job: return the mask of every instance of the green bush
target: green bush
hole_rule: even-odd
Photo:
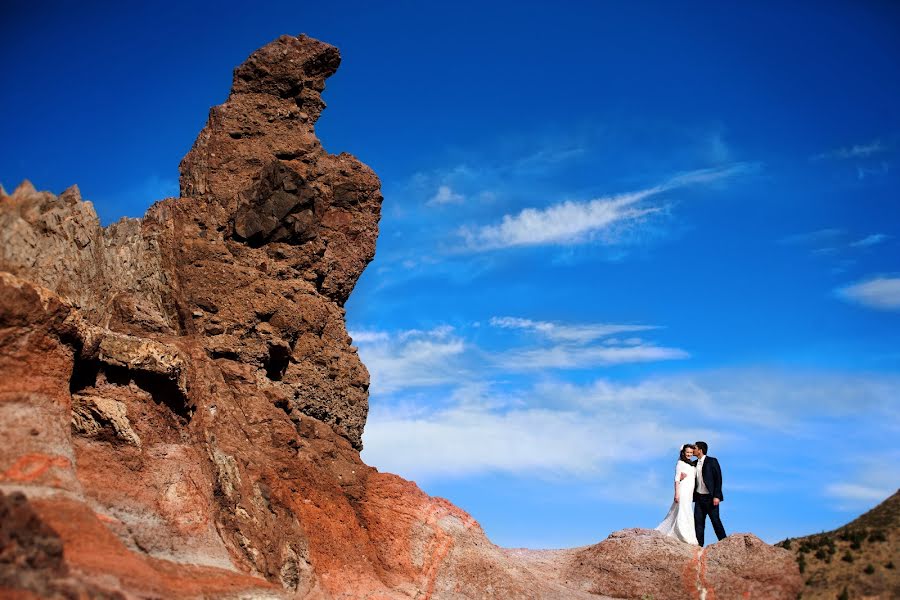
[[[892,561],[888,561],[890,562],[886,563],[885,568],[890,569],[895,569],[894,564]]]
[[[868,539],[869,542],[887,542],[886,536],[883,530],[876,530],[869,534]]]
[[[849,600],[849,594],[846,585],[843,589],[843,590],[839,596],[838,595],[837,600]]]
[[[826,558],[827,554],[825,550],[821,548],[820,548],[815,552],[815,557],[820,560],[822,560]]]
[[[788,538],[782,542],[782,547],[787,550],[791,550],[792,538]]]
[[[799,569],[799,570],[801,574],[805,572],[806,566],[805,555],[801,554],[798,557],[797,561]]]
[[[865,573],[869,575],[873,574],[875,571],[875,569],[873,565],[870,564],[865,567],[864,572]]]
[[[852,554],[848,551],[842,556],[841,560],[850,563],[854,561],[854,558]]]
[[[867,538],[867,534],[866,530],[856,530],[852,531],[848,531],[842,532],[838,537],[843,541],[851,542],[851,547],[855,546],[854,549],[858,549],[860,544]]]

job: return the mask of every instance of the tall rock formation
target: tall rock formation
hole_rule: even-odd
[[[10,195],[0,192],[0,595],[19,597],[303,598],[307,599],[596,598],[626,589],[601,583],[621,545],[545,553],[503,550],[491,544],[470,515],[441,499],[428,497],[412,483],[365,466],[358,457],[366,417],[369,378],[346,331],[343,306],[374,251],[382,199],[376,174],[352,156],[325,153],[313,130],[324,105],[320,92],[341,61],[336,48],[304,36],[284,36],[260,49],[236,70],[229,100],[211,110],[208,122],[181,165],[181,197],[156,202],[141,220],[126,219],[104,228],[74,186],[57,197],[24,183]],[[781,550],[760,549],[758,541],[736,546],[735,552],[764,557],[749,572],[738,559],[727,566],[748,576],[728,579],[734,592],[783,570]],[[700,594],[697,576],[706,569],[696,549],[671,547],[665,563],[682,574],[686,593]],[[661,543],[649,532],[621,533],[638,573],[643,549]],[[791,577],[774,597],[796,597]]]

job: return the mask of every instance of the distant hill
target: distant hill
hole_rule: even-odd
[[[900,598],[900,507],[900,489],[882,503],[853,521],[833,531],[797,538],[791,538],[775,544],[794,553],[806,585],[800,597],[804,600],[844,599],[889,600]]]

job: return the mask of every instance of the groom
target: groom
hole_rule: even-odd
[[[723,500],[722,489],[722,476],[720,466],[716,458],[707,456],[708,446],[704,441],[698,441],[694,452],[698,459],[696,466],[697,470],[697,477],[694,495],[694,519],[696,536],[701,549],[704,545],[705,520],[708,514],[718,540],[724,539],[726,534],[719,516],[719,504]]]

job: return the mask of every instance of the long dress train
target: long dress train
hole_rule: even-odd
[[[679,502],[673,502],[664,520],[657,526],[656,530],[690,544],[698,545],[695,529],[692,503],[696,479],[696,467],[681,460],[676,463],[675,480],[678,485]],[[687,476],[681,479],[682,472]]]

